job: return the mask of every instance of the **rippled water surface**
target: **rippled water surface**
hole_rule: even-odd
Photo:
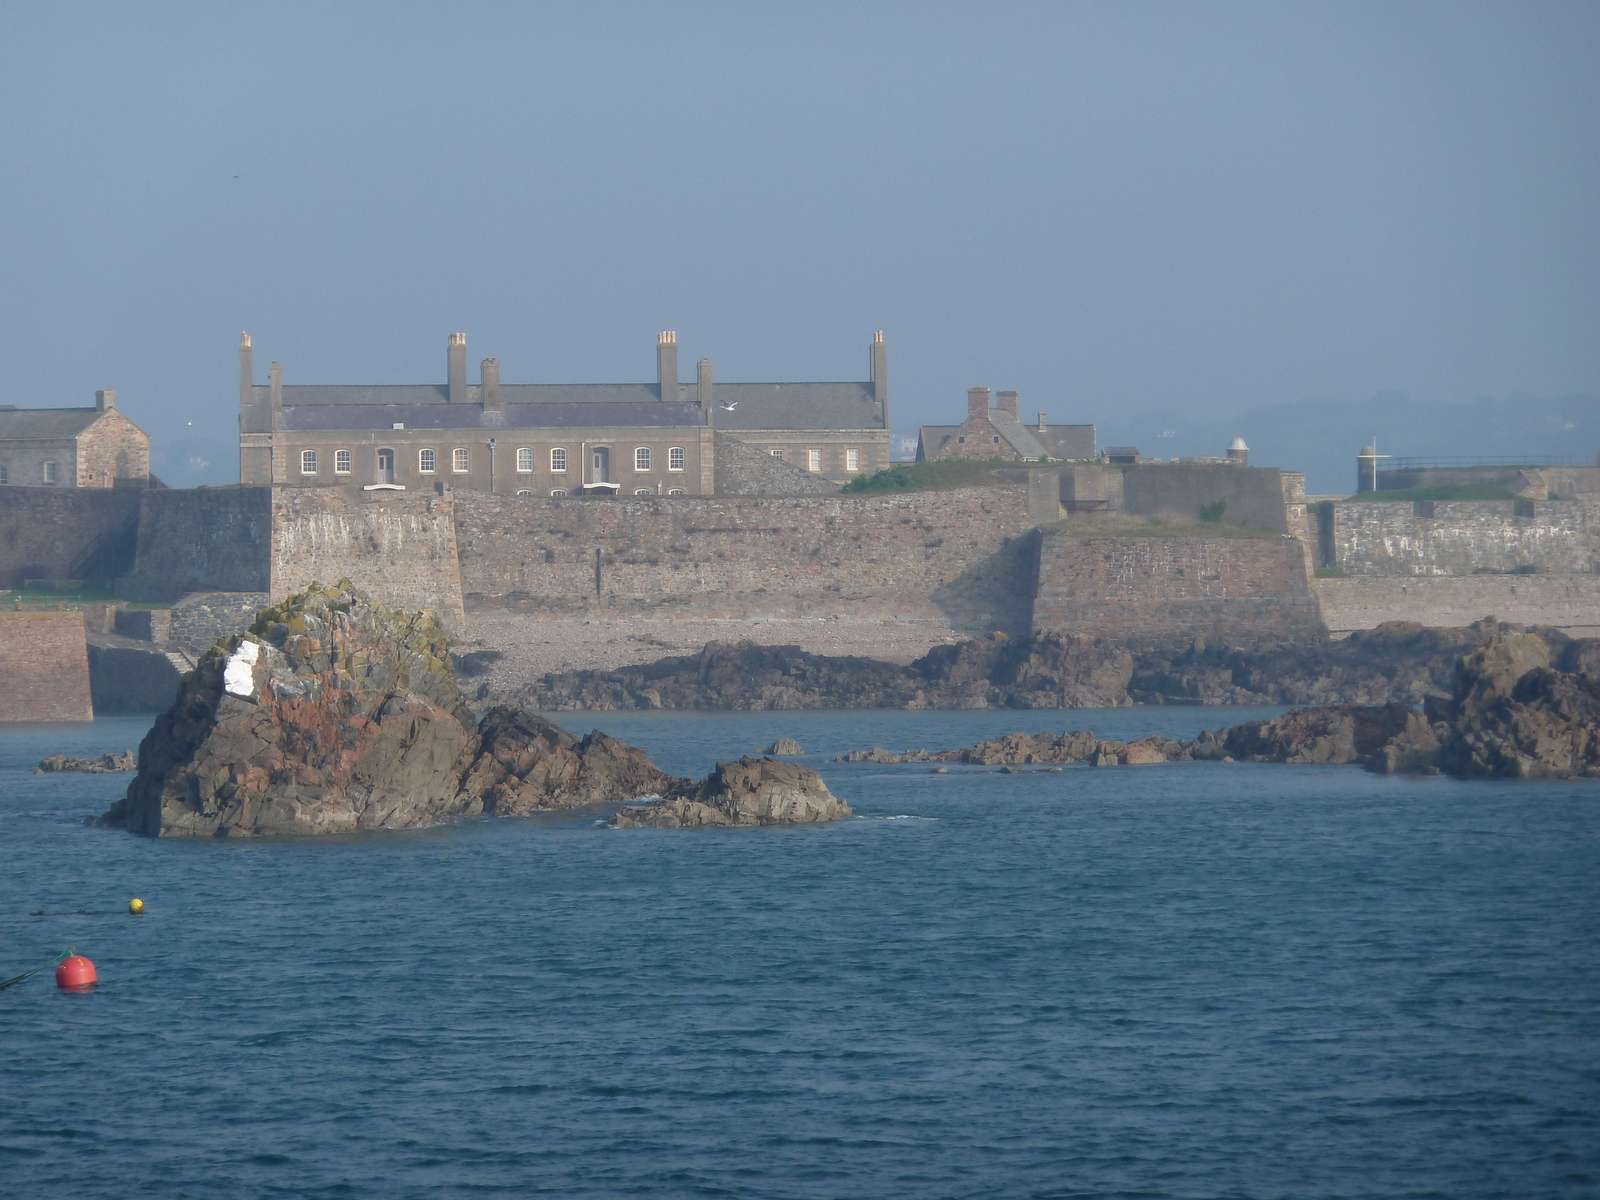
[[[1379,778],[1357,770],[1197,764],[1009,775],[823,762],[851,747],[955,746],[1017,728],[1187,735],[1248,713],[1136,709],[1093,713],[613,715],[564,722],[579,732],[597,722],[685,774],[790,734],[859,818],[820,828],[692,832],[598,829],[588,813],[310,842],[151,841],[80,825],[124,789],[128,777],[36,776],[31,767],[45,752],[102,752],[137,744],[144,721],[0,731],[0,978],[76,948],[96,961],[103,984],[91,995],[60,994],[43,974],[0,995],[0,1194],[37,1197],[419,1196],[1058,1197],[1596,1196],[1600,1190],[1600,788],[1593,783],[1518,785]]]

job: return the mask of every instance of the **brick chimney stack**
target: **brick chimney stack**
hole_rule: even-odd
[[[676,401],[680,398],[678,368],[678,352],[675,331],[664,331],[659,334],[657,352],[659,397],[663,401]]]
[[[252,341],[248,332],[242,332],[239,351],[240,363],[240,411],[242,415],[250,409],[253,398],[253,354]]]
[[[1041,433],[1047,432],[1046,412],[1040,411],[1037,415],[1037,431]]]
[[[996,396],[997,408],[1019,421],[1019,399],[1017,391],[999,391]]]
[[[116,406],[116,394],[114,390],[97,390],[96,395],[96,409],[100,412],[115,410]]]
[[[500,366],[497,359],[489,358],[482,361],[480,369],[481,373],[481,394],[484,412],[501,411],[503,407],[500,392]]]
[[[990,389],[986,387],[974,387],[968,389],[968,419],[986,417],[990,409]]]
[[[447,379],[447,403],[464,403],[468,401],[467,369],[466,364],[466,335],[462,333],[454,333],[449,336],[447,351],[448,374]]]

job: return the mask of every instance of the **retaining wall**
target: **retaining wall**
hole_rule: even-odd
[[[1479,573],[1595,574],[1600,568],[1600,497],[1556,501],[1404,502],[1333,501],[1331,505],[1330,564],[1353,576],[1468,576]]]
[[[357,487],[298,488],[278,487],[271,492],[270,600],[276,602],[317,582],[331,584],[347,578],[385,604],[398,609],[432,609],[447,629],[458,632],[465,626],[452,497],[431,492],[364,491]],[[536,498],[499,498],[509,503],[526,505],[541,502]],[[611,501],[572,501],[578,504],[605,504]]]
[[[134,570],[117,581],[117,594],[134,600],[169,601],[195,591],[267,591],[270,583],[271,489],[262,487],[224,487],[186,490],[151,490],[138,493],[141,500],[137,557]]]
[[[1088,634],[1112,638],[1137,649],[1177,649],[1196,639],[1245,647],[1316,641],[1324,632],[1306,576],[1303,546],[1297,539],[1105,537],[1045,536],[1042,541],[1034,616],[1034,630]]]
[[[454,497],[463,589],[469,604],[532,612],[698,618],[893,620],[962,630],[1024,632],[1028,627],[1033,589],[1034,555],[1025,484],[1001,483],[949,491],[770,498],[704,497],[589,499],[520,498],[461,492]]]
[[[84,617],[80,611],[0,612],[0,722],[77,722],[93,720]]]
[[[1387,621],[1412,621],[1431,626],[1459,627],[1489,615],[1515,623],[1556,625],[1583,636],[1600,636],[1600,575],[1574,575],[1377,576],[1317,579],[1315,585],[1327,627],[1333,633],[1370,628]]]
[[[142,492],[126,489],[8,486],[0,488],[0,588],[21,588],[26,578],[69,578],[74,562],[103,536],[109,537],[138,516]]]

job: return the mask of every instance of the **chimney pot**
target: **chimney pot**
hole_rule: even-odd
[[[449,336],[447,347],[447,403],[467,403],[468,395],[466,355],[466,335],[462,333],[454,333]]]

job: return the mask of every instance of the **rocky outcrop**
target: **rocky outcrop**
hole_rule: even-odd
[[[800,756],[805,752],[793,738],[779,737],[763,753],[775,756]]]
[[[127,793],[97,822],[152,836],[236,836],[325,833],[414,826],[482,813],[511,814],[560,805],[635,798],[675,783],[639,752],[599,733],[579,741],[539,718],[501,709],[488,715],[481,731],[450,670],[447,638],[432,615],[393,612],[345,582],[334,588],[316,586],[260,614],[247,633],[218,642],[182,680],[177,697],[141,743],[138,772]]]
[[[480,752],[461,782],[462,793],[481,804],[481,811],[489,815],[514,816],[550,809],[588,805],[665,793],[691,782],[663,773],[641,750],[595,729],[580,739],[534,713],[498,707],[487,714],[479,728]]]
[[[96,773],[117,773],[137,770],[137,762],[132,750],[120,754],[110,753],[90,759],[53,755],[40,761],[36,773],[67,772]]]
[[[816,771],[796,764],[746,756],[735,762],[719,762],[708,779],[641,807],[622,809],[611,821],[615,828],[646,826],[662,828],[685,828],[805,824],[838,820],[852,815],[848,805],[833,795]]]
[[[711,642],[699,654],[664,658],[654,663],[605,671],[583,671],[547,676],[518,697],[520,704],[545,711],[659,709],[781,710],[819,708],[955,709],[1112,707],[1128,704],[1126,686],[1134,664],[1126,650],[1099,638],[1051,634],[1015,639],[999,634],[938,648],[907,666],[862,657],[813,655],[797,647]]]
[[[852,751],[834,760],[842,762],[903,763],[963,763],[971,765],[1000,766],[1080,763],[1099,766],[1140,765],[1186,760],[1195,756],[1191,751],[1192,744],[1156,735],[1130,742],[1101,738],[1087,731],[1074,731],[1057,735],[1045,732],[1037,734],[1013,733],[960,749],[931,752],[923,749],[895,753],[876,746],[871,751]]]
[[[1225,755],[1239,761],[1332,765],[1364,762],[1406,727],[1408,717],[1414,715],[1402,704],[1376,706],[1350,705],[1296,709],[1270,720],[1248,722],[1213,735]]]

